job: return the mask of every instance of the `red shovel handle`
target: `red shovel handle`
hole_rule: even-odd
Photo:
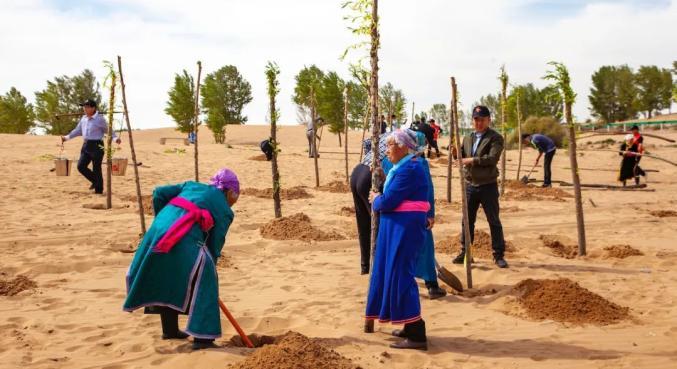
[[[235,319],[228,310],[222,300],[219,297],[219,305],[222,311],[226,316],[232,325],[236,330],[245,344],[249,348],[254,348],[254,346],[248,337],[244,332]]]

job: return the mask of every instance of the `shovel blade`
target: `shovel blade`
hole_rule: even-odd
[[[455,290],[459,292],[463,292],[463,285],[461,281],[451,272],[444,267],[439,266],[438,271],[438,278],[446,284]]]
[[[524,184],[528,184],[529,180],[527,176],[523,176],[520,181]]]

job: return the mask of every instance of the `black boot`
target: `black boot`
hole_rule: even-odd
[[[427,339],[426,334],[425,323],[422,319],[412,323],[405,324],[403,332],[398,332],[400,337],[407,337],[402,341],[391,344],[390,347],[396,349],[404,349],[427,350]],[[396,331],[392,334],[395,335]]]
[[[163,333],[162,338],[166,340],[169,339],[186,339],[189,335],[182,331],[178,327],[178,312],[170,309],[165,309],[160,313],[161,319],[162,329]]]
[[[433,300],[436,299],[446,296],[447,294],[446,290],[440,288],[438,283],[435,279],[435,281],[425,281],[425,286],[427,287],[429,295],[429,299]]]
[[[206,339],[194,338],[193,344],[192,347],[193,350],[199,350],[212,348],[216,348],[219,347],[214,344],[214,339]]]

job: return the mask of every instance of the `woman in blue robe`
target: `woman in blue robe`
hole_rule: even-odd
[[[227,169],[222,169],[212,179],[209,185],[190,181],[182,184],[162,186],[153,191],[153,205],[156,216],[150,228],[144,236],[136,252],[127,274],[127,296],[122,309],[129,312],[144,307],[146,313],[160,314],[164,339],[186,339],[189,335],[194,337],[193,349],[214,348],[213,340],[221,336],[220,314],[218,302],[218,278],[215,261],[220,257],[226,234],[235,214],[231,209],[239,197],[239,183],[235,174]],[[178,314],[188,314],[187,328],[182,332],[178,327]]]
[[[383,194],[372,193],[373,211],[379,212],[380,222],[367,302],[366,319],[397,324],[404,324],[404,329],[393,331],[394,335],[405,339],[390,346],[393,348],[427,350],[427,339],[425,331],[425,324],[422,318],[417,284],[415,280],[415,273],[417,258],[424,244],[427,224],[427,213],[431,207],[428,201],[428,182],[424,180],[425,176],[423,168],[413,153],[416,149],[416,142],[404,130],[397,130],[387,138],[388,147],[387,155],[393,167],[388,173],[384,186]]]

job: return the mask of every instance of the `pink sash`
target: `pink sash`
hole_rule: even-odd
[[[195,223],[198,223],[201,229],[206,232],[213,227],[214,223],[213,217],[208,210],[200,208],[190,201],[184,198],[176,197],[168,203],[188,211],[184,215],[175,222],[158,242],[152,251],[159,253],[168,253],[190,230]]]
[[[423,212],[427,213],[431,207],[429,201],[416,201],[404,200],[398,207],[393,210],[393,212]]]

